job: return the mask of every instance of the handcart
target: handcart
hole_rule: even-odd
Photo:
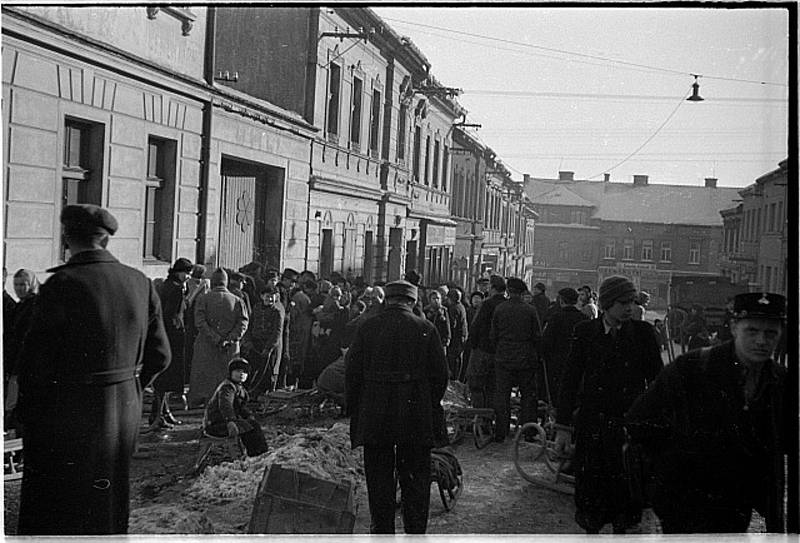
[[[456,444],[468,433],[472,433],[474,443],[477,449],[481,449],[493,441],[494,432],[495,410],[490,408],[477,408],[467,407],[451,406],[447,409],[445,420],[448,432],[448,437],[451,444]]]

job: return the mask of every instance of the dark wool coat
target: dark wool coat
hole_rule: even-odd
[[[347,409],[351,417],[350,426],[351,443],[354,448],[363,445],[385,445],[411,443],[421,446],[433,446],[440,425],[444,423],[441,402],[447,387],[448,371],[444,352],[438,333],[430,322],[414,315],[408,306],[390,306],[360,324],[346,358],[345,388]]]
[[[250,397],[244,385],[225,379],[216,389],[208,403],[204,414],[203,427],[213,435],[227,436],[227,430],[226,426],[228,422],[235,422],[239,431],[243,433],[253,429],[253,425],[247,420],[253,416],[247,405]]]
[[[447,306],[450,322],[451,339],[450,344],[451,351],[461,352],[468,338],[469,323],[467,317],[467,311],[464,305],[460,301]]]
[[[788,443],[788,406],[783,368],[771,360],[763,365],[753,400],[745,405],[742,368],[736,357],[732,341],[716,347],[687,353],[665,368],[653,385],[632,407],[627,418],[629,430],[634,438],[642,443],[654,457],[655,483],[653,506],[659,516],[674,519],[686,518],[690,513],[711,508],[726,510],[732,515],[739,511],[745,511],[748,519],[752,508],[765,516],[768,532],[783,531],[783,455]]]
[[[510,298],[497,306],[493,313],[490,334],[492,344],[495,349],[495,364],[503,364],[508,369],[534,369],[538,360],[537,353],[537,348],[541,335],[541,329],[538,314],[534,307],[518,298]]]
[[[545,359],[548,378],[551,386],[550,392],[554,399],[558,398],[557,389],[569,355],[575,326],[580,322],[586,321],[590,318],[574,306],[565,306],[562,310],[547,322],[542,335],[541,352]]]
[[[484,300],[482,304],[470,325],[468,340],[472,349],[479,349],[487,353],[494,354],[494,345],[491,339],[491,326],[492,318],[495,308],[506,299],[504,294],[496,294]]]
[[[575,328],[571,351],[562,375],[557,410],[557,423],[575,426],[576,448],[574,461],[576,478],[576,518],[583,527],[612,522],[617,515],[635,513],[637,505],[632,502],[622,461],[622,447],[624,443],[623,416],[636,399],[656,377],[664,366],[651,324],[641,321],[626,321],[615,337],[605,333],[603,318],[580,322]],[[573,411],[579,406],[577,417],[573,418]]]
[[[434,326],[439,334],[439,336],[443,346],[449,345],[451,338],[451,333],[449,312],[447,308],[441,305],[438,309],[436,309],[430,306],[425,309],[425,316]]]
[[[31,328],[20,355],[19,380],[20,388],[19,415],[25,427],[24,439],[25,465],[21,493],[18,534],[23,535],[38,534],[71,535],[127,533],[129,507],[129,463],[134,449],[142,412],[141,391],[170,363],[170,350],[163,324],[160,302],[154,287],[144,274],[120,263],[106,249],[77,253],[66,264],[49,270],[54,273],[41,288]]]
[[[172,354],[172,360],[170,366],[156,378],[153,384],[155,390],[162,392],[168,392],[183,393],[186,380],[185,355],[186,329],[185,323],[186,309],[186,286],[173,276],[169,276],[162,285],[159,292],[165,329],[169,340]]]

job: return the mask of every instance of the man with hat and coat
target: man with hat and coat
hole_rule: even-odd
[[[639,398],[628,413],[627,424],[630,434],[653,455],[653,509],[660,519],[663,533],[741,533],[747,531],[754,509],[765,517],[767,532],[783,532],[784,476],[784,456],[791,438],[788,429],[789,416],[798,416],[789,410],[784,370],[772,357],[785,330],[786,302],[782,295],[767,293],[748,293],[735,296],[731,331],[734,339],[720,345],[691,351],[679,357],[662,372],[644,395]]]
[[[172,358],[170,366],[156,378],[153,384],[154,393],[149,420],[151,432],[152,431],[182,423],[172,413],[169,404],[169,393],[183,395],[186,378],[185,373],[186,314],[187,308],[187,280],[193,268],[191,260],[179,257],[168,271],[168,275],[159,292],[165,329],[170,343]]]
[[[445,355],[438,333],[432,323],[411,312],[417,297],[417,287],[404,280],[390,282],[385,288],[385,309],[366,320],[356,330],[354,340],[346,356],[345,383],[346,406],[350,417],[350,432],[352,448],[364,445],[364,463],[371,520],[371,534],[394,533],[395,505],[395,472],[401,488],[403,522],[406,533],[426,533],[430,498],[431,466],[431,447],[441,439],[444,423],[441,402],[447,387],[448,373]]]
[[[630,280],[621,276],[610,276],[600,285],[599,300],[603,313],[600,318],[578,323],[573,330],[572,348],[562,375],[556,417],[556,450],[566,450],[573,426],[575,447],[574,457],[576,521],[587,533],[598,533],[604,525],[611,523],[614,533],[623,533],[641,520],[642,502],[631,493],[622,456],[622,448],[625,443],[624,415],[636,399],[656,377],[664,366],[652,325],[643,321],[632,320],[632,308],[637,290]]]
[[[110,236],[118,230],[117,220],[106,210],[94,205],[67,205],[60,214],[70,258],[66,263],[47,271],[53,274],[41,288],[32,324],[19,357],[20,415],[26,431],[24,436],[25,466],[21,488],[18,535],[81,535],[126,534],[129,511],[129,471],[142,411],[142,389],[170,364],[170,345],[164,328],[160,300],[151,282],[143,273],[120,263],[106,248]]]

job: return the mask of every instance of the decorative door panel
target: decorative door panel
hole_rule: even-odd
[[[242,266],[253,261],[254,247],[255,200],[256,176],[223,176],[223,190],[221,208],[221,224],[219,248],[219,266],[237,270]]]

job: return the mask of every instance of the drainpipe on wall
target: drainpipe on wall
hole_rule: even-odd
[[[210,98],[203,105],[201,144],[201,157],[200,164],[201,168],[200,181],[196,251],[196,262],[205,264],[207,236],[208,206],[208,195],[210,180],[211,145],[213,108],[212,99]],[[207,9],[204,68],[204,80],[209,87],[214,87],[215,39],[216,8],[210,5]]]
[[[306,222],[307,226],[304,255],[304,269],[308,271],[309,259],[309,244],[311,224],[311,197],[313,173],[313,161],[314,145],[315,141],[311,138],[310,143],[309,168],[308,186]]]

